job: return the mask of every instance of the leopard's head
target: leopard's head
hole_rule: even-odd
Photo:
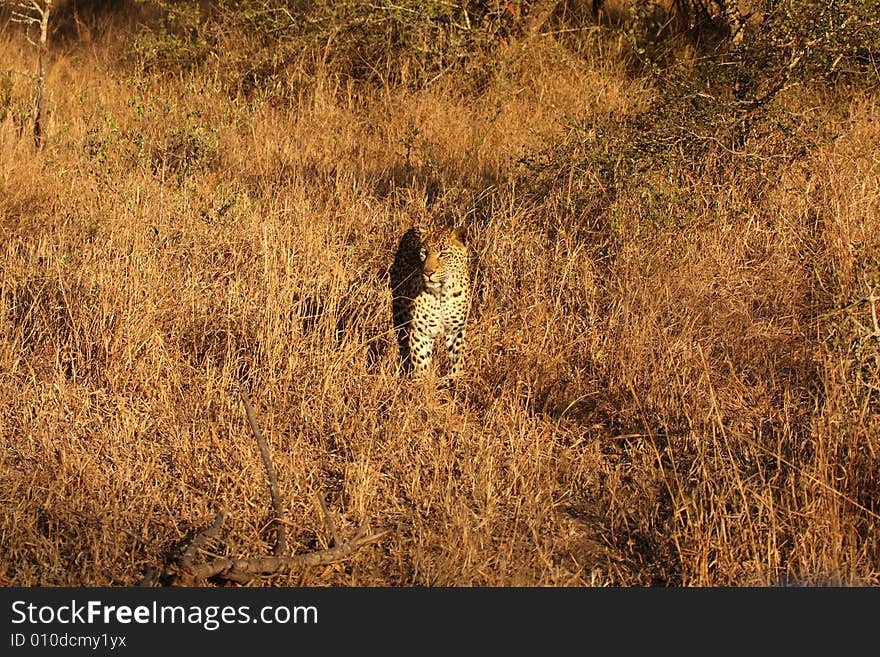
[[[467,253],[466,238],[463,228],[454,229],[443,227],[431,233],[423,240],[423,244],[420,254],[423,264],[423,274],[426,287],[430,289],[435,289],[440,287],[444,284],[451,269],[457,266],[466,265]]]

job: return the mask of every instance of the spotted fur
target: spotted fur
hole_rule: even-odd
[[[464,346],[470,299],[469,257],[463,230],[452,230],[444,227],[424,236],[418,229],[411,228],[401,238],[391,271],[393,317],[404,369],[418,375],[427,370],[431,363],[436,338],[443,337],[445,341],[451,376],[458,376],[462,370],[462,350]]]

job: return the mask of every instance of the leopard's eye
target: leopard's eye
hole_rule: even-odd
[[[427,251],[423,246],[420,251],[420,260],[425,261],[427,257]]]

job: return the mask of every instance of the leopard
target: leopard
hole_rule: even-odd
[[[462,353],[465,345],[466,325],[470,309],[470,258],[465,229],[444,226],[430,230],[419,227],[411,227],[401,237],[390,272],[390,282],[392,293],[393,324],[397,335],[401,361],[404,371],[415,376],[422,376],[431,366],[436,338],[444,337],[449,367],[449,378],[457,378],[463,371]]]

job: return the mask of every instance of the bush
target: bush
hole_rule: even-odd
[[[533,190],[541,197],[560,187],[560,181],[569,180],[567,199],[578,218],[610,207],[626,189],[635,193],[644,185],[674,188],[684,179],[705,174],[730,177],[732,166],[741,184],[749,180],[756,198],[772,179],[765,171],[806,156],[813,147],[834,138],[834,127],[809,110],[820,104],[843,115],[847,107],[834,108],[835,84],[855,88],[876,87],[878,80],[874,64],[880,43],[880,20],[874,3],[858,0],[827,3],[816,0],[760,0],[743,19],[742,33],[734,39],[729,10],[734,2],[681,0],[671,4],[627,2],[628,19],[608,25],[611,32],[630,39],[634,61],[633,74],[650,80],[654,98],[642,110],[628,116],[582,118],[542,153],[525,160]]]
[[[157,9],[157,19],[143,25],[132,50],[143,68],[192,67],[209,60],[219,63],[236,87],[245,91],[278,91],[287,76],[312,76],[316,70],[300,70],[303,52],[310,52],[315,65],[339,76],[360,81],[421,86],[446,73],[470,70],[475,62],[485,63],[483,57],[520,28],[519,13],[512,6],[525,3],[483,2],[455,4],[433,0],[383,0],[370,4],[352,1],[327,3],[272,0],[221,1],[208,10],[191,0],[174,4],[165,0],[140,0]]]

